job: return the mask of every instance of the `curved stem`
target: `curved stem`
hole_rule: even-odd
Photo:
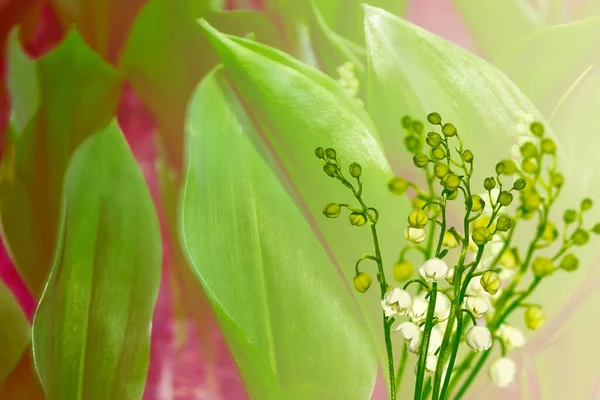
[[[437,294],[437,282],[433,282],[431,290],[429,293],[429,302],[422,342],[417,367],[417,374],[414,397],[415,400],[421,400],[421,397],[423,389],[423,382],[425,371],[425,367],[430,339],[431,332],[433,327],[433,320]]]

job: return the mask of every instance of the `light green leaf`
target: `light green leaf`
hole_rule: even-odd
[[[30,342],[30,326],[18,303],[4,283],[0,280],[0,387],[1,388],[6,380],[18,364]]]
[[[207,77],[199,87],[189,108],[187,127],[187,164],[181,210],[181,231],[184,249],[214,308],[252,398],[261,399],[303,399],[312,398],[369,399],[377,371],[377,354],[372,346],[370,333],[347,286],[340,278],[329,257],[301,212],[253,143],[258,133],[244,106],[238,99],[225,74],[219,70]]]
[[[157,218],[147,186],[133,156],[114,121],[106,128],[88,139],[76,153],[68,171],[61,239],[56,251],[52,272],[35,316],[33,330],[34,355],[37,369],[48,399],[140,399],[143,393],[148,365],[151,319],[160,280],[161,252],[161,239]]]
[[[489,58],[494,59],[522,37],[544,26],[544,20],[542,15],[538,13],[530,2],[526,0],[453,0],[454,4],[464,19],[478,48]]]

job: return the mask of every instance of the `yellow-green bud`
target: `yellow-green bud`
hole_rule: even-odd
[[[362,168],[360,164],[353,162],[349,167],[349,172],[352,177],[356,178],[360,177],[360,176],[362,172]]]
[[[521,146],[520,151],[521,149],[521,154],[526,158],[531,158],[536,157],[537,153],[537,149],[535,145],[531,142],[526,142]]]
[[[487,270],[481,277],[480,282],[482,287],[485,291],[491,295],[495,295],[498,291],[501,285],[501,281],[499,276],[495,271]]]
[[[457,189],[460,185],[460,179],[456,174],[452,173],[448,173],[441,179],[441,183],[443,187],[449,191],[453,191]]]
[[[571,238],[572,241],[574,245],[578,246],[582,246],[586,244],[589,240],[590,237],[588,232],[582,229],[576,229]]]
[[[446,163],[438,162],[437,162],[434,167],[434,172],[435,176],[441,179],[442,178],[449,173],[450,169]]]
[[[413,162],[416,167],[420,168],[424,168],[428,165],[429,161],[430,161],[428,156],[424,154],[420,154],[413,157]]]
[[[564,176],[560,173],[553,173],[551,177],[551,184],[555,186],[556,187],[561,187],[564,183]]]
[[[317,158],[322,159],[324,158],[325,154],[325,152],[323,148],[321,147],[317,147],[315,150],[315,154]]]
[[[400,196],[405,194],[409,186],[409,182],[404,179],[401,177],[395,177],[390,180],[388,184],[388,188],[390,192],[396,195]]]
[[[497,230],[503,232],[505,232],[509,230],[513,227],[513,222],[512,218],[507,215],[501,214],[498,218],[496,225]]]
[[[365,293],[370,287],[372,283],[372,279],[371,279],[370,275],[365,272],[361,272],[355,276],[354,279],[354,285],[357,291],[361,293]]]
[[[564,256],[559,265],[559,268],[569,272],[577,270],[579,266],[579,259],[574,255],[575,254],[569,253]]]
[[[526,327],[534,331],[543,325],[545,321],[545,316],[543,311],[541,307],[535,305],[527,308],[524,314],[524,319]]]
[[[592,199],[588,198],[584,198],[581,203],[581,207],[580,205],[581,211],[586,211],[590,210],[593,206],[593,202]]]
[[[456,233],[451,230],[448,230],[444,233],[442,245],[450,249],[453,249],[459,246],[460,242],[460,237],[458,237],[457,233]]]
[[[417,120],[413,121],[413,122],[411,127],[412,131],[418,134],[421,134],[423,131],[424,127],[422,122]]]
[[[412,124],[412,118],[409,116],[404,116],[401,120],[401,122],[402,126],[406,129],[410,129],[410,128]]]
[[[600,223],[596,223],[592,229],[592,230],[595,234],[600,235]]]
[[[536,172],[537,170],[537,165],[533,160],[529,159],[526,159],[528,160],[523,161],[522,166],[523,171],[529,174],[532,174]]]
[[[507,159],[506,159],[501,162],[505,165],[505,169],[503,173],[505,175],[513,175],[517,172],[517,168],[516,164],[513,160]]]
[[[548,221],[543,232],[541,237],[544,241],[549,242],[554,242],[557,238],[559,234],[558,229],[557,229],[555,224],[549,221]]]
[[[411,204],[413,209],[423,209],[423,208],[427,202],[427,201],[418,196],[417,196],[412,199]]]
[[[441,147],[437,147],[437,148],[432,149],[432,155],[435,159],[440,160],[446,158],[446,152]]]
[[[472,200],[472,205],[471,209],[473,212],[477,212],[481,210],[481,209],[485,207],[485,201],[478,195],[476,194],[471,196]]]
[[[472,237],[474,243],[479,246],[484,245],[489,242],[492,238],[492,233],[489,228],[485,227],[478,227],[474,229],[474,230],[471,237]]]
[[[538,208],[541,204],[542,200],[538,193],[534,191],[532,191],[524,195],[522,199],[523,205],[527,210],[534,210]]]
[[[532,266],[532,270],[535,276],[540,277],[545,277],[551,275],[554,271],[554,267],[551,259],[544,257],[538,257],[533,261]]]
[[[514,182],[513,187],[516,190],[520,191],[526,188],[526,183],[525,179],[519,178]]]
[[[505,171],[506,167],[504,163],[502,162],[498,162],[495,167],[495,171],[497,175],[500,175]]]
[[[461,156],[464,162],[471,163],[473,162],[474,158],[473,154],[470,149],[469,151],[468,149],[464,151]]]
[[[326,205],[325,206],[323,210],[323,215],[328,218],[336,218],[340,215],[341,211],[341,208],[339,204],[335,203],[330,203]]]
[[[326,153],[327,158],[332,159],[336,159],[337,155],[336,150],[332,148],[329,148],[325,150],[325,155]]]
[[[410,135],[405,137],[404,142],[405,146],[409,152],[413,153],[417,151],[419,149],[420,143],[418,137],[417,139],[414,135]]]
[[[408,261],[400,261],[394,265],[393,270],[393,276],[396,281],[401,282],[408,280],[412,276],[414,271],[414,267],[412,263]]]
[[[507,249],[502,255],[499,260],[499,263],[504,267],[508,269],[514,269],[517,267],[518,259],[516,254],[514,250],[510,249]]]
[[[337,171],[337,167],[335,164],[331,163],[326,163],[323,168],[326,174],[331,177],[335,177],[335,175]]]
[[[511,204],[513,200],[513,196],[510,192],[506,191],[502,191],[499,195],[498,200],[501,205],[506,207],[507,206]]]
[[[352,212],[349,216],[349,221],[351,225],[359,227],[364,225],[367,221],[367,220],[364,214],[356,212]]]
[[[450,190],[445,189],[443,192],[447,200],[455,200],[458,196],[458,190],[448,191]]]
[[[440,125],[441,123],[441,118],[440,114],[436,112],[431,112],[433,113],[428,114],[427,118],[428,122],[434,125]]]
[[[496,181],[494,177],[489,177],[484,180],[484,188],[489,191],[495,188],[496,184]]]
[[[556,146],[553,140],[548,138],[544,138],[541,143],[541,150],[543,153],[550,154],[554,154],[556,150]]]
[[[564,213],[563,216],[563,220],[566,224],[570,224],[574,222],[577,218],[577,213],[575,210],[571,209],[567,209]]]
[[[429,218],[428,214],[424,211],[420,209],[415,209],[409,214],[408,219],[408,225],[414,228],[424,228],[427,224],[429,220]]]
[[[436,147],[440,145],[442,141],[442,139],[441,135],[435,132],[430,132],[427,137],[426,142],[426,143],[432,147]]]
[[[442,132],[445,136],[450,137],[454,136],[457,134],[457,130],[455,126],[454,125],[450,123],[445,123],[442,128]]]
[[[534,135],[538,137],[542,137],[544,134],[545,128],[544,130],[544,126],[542,123],[535,121],[537,122],[533,122],[530,126],[530,130]]]

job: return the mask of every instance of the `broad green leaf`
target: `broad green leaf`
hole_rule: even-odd
[[[6,149],[2,162],[0,177],[0,213],[4,234],[17,268],[31,291],[36,295],[40,294],[50,268],[55,247],[64,174],[71,155],[85,138],[108,123],[114,114],[120,94],[120,81],[117,72],[108,65],[84,43],[73,29],[55,50],[35,62],[37,88],[33,87],[31,67],[19,47],[13,44],[10,48],[8,78],[12,96],[19,100],[14,104],[15,122],[23,131],[16,134],[17,140]],[[39,93],[39,102],[30,104],[23,96],[30,93]],[[21,66],[30,70],[25,75]]]
[[[114,121],[103,130],[90,137],[75,154],[68,170],[64,201],[64,221],[51,275],[34,318],[33,339],[36,366],[48,399],[139,399],[143,394],[149,358],[150,325],[160,279],[161,253],[161,239],[157,218],[147,186],[134,158]]]
[[[287,45],[270,18],[267,14],[259,12],[246,10],[237,10],[233,11],[225,11],[208,13],[205,18],[212,24],[220,30],[229,34],[240,36],[245,36],[251,33],[255,35],[255,40],[261,43],[280,49],[285,50]],[[205,51],[211,51],[208,47]]]
[[[296,399],[319,398],[368,399],[371,393],[377,370],[377,354],[372,345],[370,334],[352,296],[334,268],[331,260],[293,200],[253,143],[258,133],[222,70],[207,77],[199,87],[189,107],[187,127],[187,165],[181,207],[181,232],[184,249],[211,302],[252,397],[258,399]]]
[[[25,351],[28,347],[30,340],[30,326],[18,303],[6,285],[0,281],[0,384],[0,388],[18,364]]]
[[[494,59],[522,37],[544,26],[544,18],[539,14],[528,0],[453,0],[454,4],[466,23],[478,48],[489,58]]]

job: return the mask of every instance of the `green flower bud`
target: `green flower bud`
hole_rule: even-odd
[[[331,163],[326,163],[323,168],[326,174],[331,177],[335,177],[335,175],[337,171],[337,167],[335,164]]]
[[[598,234],[596,235],[600,235],[600,223],[596,223],[592,229],[593,233]]]
[[[559,265],[559,268],[569,272],[577,270],[579,266],[579,260],[574,254],[570,253],[567,253],[562,259]]]
[[[438,178],[442,178],[447,175],[450,171],[449,167],[446,163],[438,162],[437,162],[434,167],[434,175]]]
[[[445,196],[447,200],[455,200],[458,196],[458,190],[454,190],[452,191],[445,189],[444,189],[443,193]]]
[[[408,261],[400,261],[394,265],[393,270],[393,276],[396,281],[401,282],[405,281],[412,277],[414,271],[414,267],[412,263]]]
[[[574,245],[578,246],[582,246],[586,244],[589,241],[590,237],[588,232],[582,229],[576,229],[572,236],[571,235],[571,239]]]
[[[401,120],[401,122],[402,126],[406,129],[410,129],[410,128],[412,124],[412,118],[409,116],[404,116]]]
[[[452,230],[449,230],[445,231],[443,238],[442,245],[450,249],[453,249],[459,246],[461,240],[457,232],[451,229]]]
[[[405,146],[410,153],[414,153],[419,149],[420,143],[419,139],[412,135],[410,135],[405,137],[404,142]]]
[[[533,122],[530,126],[530,130],[534,135],[538,137],[542,137],[544,135],[545,129],[543,124],[539,122],[535,121],[537,122]]]
[[[593,206],[593,202],[592,199],[588,198],[584,198],[581,203],[581,207],[580,205],[581,211],[586,211],[590,210]]]
[[[356,178],[360,177],[360,176],[362,172],[362,168],[360,164],[356,163],[352,163],[349,167],[349,172],[352,177]]]
[[[427,118],[428,122],[434,125],[440,125],[441,123],[441,118],[440,114],[436,112],[431,112],[433,113],[428,114]]]
[[[548,138],[544,138],[541,142],[541,150],[543,153],[550,154],[554,154],[556,150],[556,145],[553,140]]]
[[[421,134],[423,131],[424,127],[422,122],[417,120],[412,122],[412,131],[418,134]]]
[[[352,212],[349,216],[349,220],[351,225],[359,227],[364,225],[367,221],[366,217],[364,214],[356,212]]]
[[[365,293],[370,287],[372,283],[372,279],[371,279],[370,275],[365,272],[361,272],[355,276],[354,279],[354,285],[357,291],[361,293]]]
[[[489,228],[485,227],[478,227],[476,228],[475,228],[471,236],[473,240],[473,241],[476,245],[481,246],[486,244],[491,240],[493,236],[492,233]]]
[[[514,182],[513,187],[516,190],[520,191],[526,188],[526,182],[524,179],[520,178]]]
[[[321,147],[317,147],[315,150],[315,154],[317,158],[322,159],[324,158],[325,154],[325,152],[323,148]]]
[[[521,149],[521,154],[526,158],[531,158],[536,157],[537,153],[537,149],[533,142],[526,142],[521,146],[520,151]]]
[[[535,276],[542,278],[551,275],[554,271],[554,267],[552,262],[549,258],[543,257],[537,257],[532,264],[532,270]]]
[[[341,208],[339,204],[335,203],[330,203],[326,205],[325,206],[323,210],[323,215],[328,218],[336,218],[340,215],[341,211]]]
[[[563,220],[566,224],[570,224],[576,221],[578,214],[574,209],[568,209],[564,212],[563,216]]]
[[[325,155],[326,153],[327,158],[334,160],[336,159],[337,155],[336,150],[332,148],[329,148],[325,150]]]
[[[556,187],[561,187],[564,183],[564,176],[560,173],[553,173],[551,177],[551,184],[555,186]]]
[[[534,191],[531,191],[523,196],[522,199],[523,206],[524,206],[526,210],[534,210],[538,208],[541,204],[542,200],[538,193]]]
[[[453,191],[457,189],[460,185],[460,179],[456,174],[452,173],[448,173],[441,179],[441,183],[443,187],[449,191]]]
[[[409,214],[408,219],[408,225],[414,228],[424,228],[427,224],[429,220],[429,216],[428,216],[427,212],[424,211],[420,209],[415,209]]]
[[[481,285],[485,291],[491,295],[495,295],[498,291],[501,285],[501,281],[499,276],[495,271],[488,270],[482,275],[480,281]]]
[[[505,171],[506,167],[504,163],[502,162],[498,162],[495,167],[495,171],[497,175],[500,175]]]
[[[433,149],[432,150],[432,155],[435,159],[440,160],[445,159],[446,157],[446,153],[443,148],[438,147]]]
[[[549,242],[554,242],[557,238],[559,234],[558,229],[557,229],[555,224],[549,221],[546,224],[544,231],[541,237],[544,241]]]
[[[423,208],[427,202],[427,201],[417,196],[412,199],[411,204],[413,209],[423,209]],[[427,206],[426,209],[428,208]]]
[[[541,307],[537,306],[531,306],[527,308],[524,314],[524,318],[525,324],[527,328],[535,331],[537,329],[543,325],[545,321],[545,316],[543,311]]]
[[[430,160],[429,161],[429,157],[424,154],[420,154],[413,157],[413,159],[414,165],[419,168],[425,168],[428,164]]]
[[[426,141],[428,145],[432,147],[436,147],[440,145],[442,143],[442,139],[441,135],[435,132],[430,132],[427,137]]]
[[[523,161],[522,166],[523,171],[529,174],[534,174],[537,170],[537,165],[533,160],[529,159]]]
[[[489,191],[495,188],[496,184],[496,181],[494,177],[489,177],[484,180],[484,188]]]
[[[507,249],[501,256],[499,260],[499,263],[504,267],[508,269],[515,269],[517,266],[519,260],[518,259],[515,249]]]
[[[485,202],[480,196],[475,194],[471,196],[472,200],[472,205],[471,209],[473,212],[477,212],[481,210],[481,209],[485,207]]]
[[[445,123],[442,128],[442,132],[445,136],[450,137],[454,136],[457,134],[457,130],[455,126],[454,125],[450,123]]]
[[[512,218],[507,215],[501,214],[498,218],[496,225],[497,230],[503,232],[505,232],[509,230],[513,227],[513,222]]]
[[[395,177],[390,180],[388,184],[388,188],[391,193],[395,195],[401,196],[405,194],[409,186],[409,182],[404,179],[401,177]]]
[[[503,174],[508,176],[513,175],[517,172],[517,168],[516,164],[513,160],[507,159],[506,159],[501,162],[505,165],[505,168]]]
[[[498,200],[501,205],[506,207],[507,206],[511,204],[513,200],[513,196],[510,192],[506,191],[502,191],[499,195]]]
[[[474,158],[473,153],[469,150],[468,149],[464,151],[461,156],[464,162],[471,163],[473,162]]]

